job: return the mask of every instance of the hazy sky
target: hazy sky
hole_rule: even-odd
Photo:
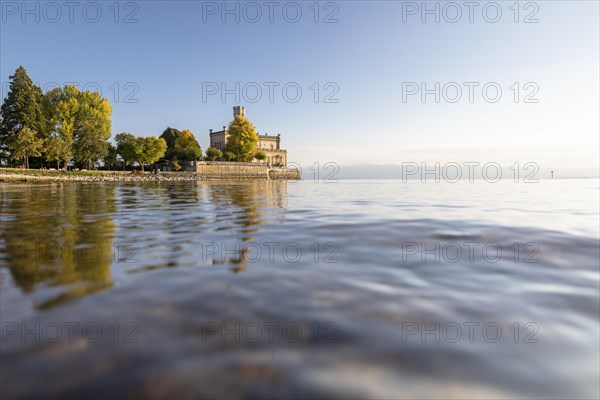
[[[47,88],[75,81],[91,89],[100,89],[113,105],[113,134],[125,131],[138,135],[159,135],[167,126],[193,131],[204,149],[208,143],[208,129],[219,129],[232,119],[232,105],[242,104],[260,133],[281,134],[291,160],[307,165],[317,161],[343,164],[420,162],[477,160],[498,162],[533,161],[551,168],[581,168],[598,166],[599,143],[599,3],[595,1],[477,2],[427,2],[425,6],[432,13],[424,13],[422,2],[380,1],[217,2],[181,1],[12,2],[2,0],[1,4],[0,75],[4,96],[8,78],[20,64],[24,66],[34,81]]]

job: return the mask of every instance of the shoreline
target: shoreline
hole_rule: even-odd
[[[24,183],[73,182],[165,182],[198,181],[237,180],[241,181],[254,180],[299,180],[288,176],[282,176],[278,174],[247,174],[240,171],[237,173],[220,173],[176,172],[161,172],[157,174],[150,172],[112,171],[66,171],[39,170],[0,169],[0,183]]]

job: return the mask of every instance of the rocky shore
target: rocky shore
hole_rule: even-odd
[[[110,174],[110,173],[94,175],[62,174],[40,174],[14,173],[4,173],[0,172],[0,182],[146,182],[191,181],[226,180],[267,180],[267,177],[220,175],[207,175],[195,173],[165,173],[153,174],[149,173],[143,174]]]
[[[193,171],[163,172],[156,174],[152,172],[128,171],[69,171],[30,169],[0,168],[0,182],[149,182],[172,181],[196,181],[219,180],[297,180],[302,178],[299,169],[277,168],[270,168],[264,165],[253,163],[214,162],[197,162]]]

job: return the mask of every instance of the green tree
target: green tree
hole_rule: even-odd
[[[118,162],[118,155],[116,146],[110,143],[108,145],[108,149],[107,154],[108,155],[104,156],[103,161],[105,166],[112,170],[113,168],[117,166]]]
[[[267,157],[266,153],[262,151],[259,151],[255,153],[254,158],[255,158],[260,161],[264,161]]]
[[[179,137],[175,140],[174,145],[174,154],[179,160],[188,161],[194,161],[198,160],[202,158],[202,151],[199,144],[195,138],[192,132],[188,130],[184,130]]]
[[[24,68],[21,66],[17,68],[14,74],[9,77],[10,81],[9,91],[5,100],[0,108],[0,149],[3,153],[9,150],[9,142],[13,142],[16,140],[10,136],[20,133],[23,128],[27,128],[35,133],[38,138],[42,138],[43,131],[42,126],[42,116],[40,107],[41,97],[40,98],[41,90],[35,86]]]
[[[78,163],[89,166],[107,154],[108,148],[108,140],[111,134],[111,121],[110,116],[112,109],[107,99],[101,97],[98,93],[88,91],[82,92],[74,86],[69,85],[62,88],[58,88],[46,93],[42,106],[47,121],[47,130],[52,134],[62,137],[63,141],[72,143],[71,148],[73,156]]]
[[[43,140],[39,139],[34,131],[26,127],[24,127],[16,134],[11,135],[8,146],[11,151],[11,159],[24,159],[25,168],[29,168],[29,157],[37,157],[41,155],[41,150],[43,146]]]
[[[117,152],[123,160],[123,170],[125,167],[129,162],[135,161],[136,155],[136,137],[129,133],[122,132],[116,135],[115,140],[117,144]]]
[[[110,117],[112,110],[107,98],[102,98],[97,92],[86,91],[79,94],[79,106],[75,122],[74,131],[73,154],[75,159],[79,162],[90,166],[108,153],[108,140],[111,135],[111,121]]]
[[[47,139],[53,131],[52,128],[51,119],[52,115],[48,112],[51,109],[49,101],[47,97],[39,86],[34,85],[34,90],[36,95],[39,99],[40,115],[41,119],[41,125],[40,129],[41,135],[44,139]]]
[[[89,123],[85,123],[73,142],[73,153],[77,162],[88,168],[92,168],[97,161],[107,155],[109,142],[105,138],[100,131],[91,126]]]
[[[65,137],[58,135],[50,135],[45,141],[45,157],[47,161],[57,161],[57,169],[60,169],[60,165],[61,161],[67,162],[71,157],[71,142],[65,139]]]
[[[237,114],[234,119],[230,124],[228,129],[229,135],[226,145],[226,151],[235,154],[236,161],[251,161],[254,156],[255,149],[259,140],[259,138],[252,123],[243,116]]]
[[[224,157],[227,161],[231,161],[235,160],[236,156],[233,152],[227,151],[224,153]]]
[[[167,145],[167,149],[165,157],[171,161],[175,155],[176,157],[175,150],[175,143],[178,138],[182,135],[182,132],[176,129],[168,127],[161,135],[160,138],[165,140]]]
[[[152,136],[150,137],[137,137],[135,141],[135,157],[134,161],[137,161],[141,166],[143,172],[145,163],[152,163],[157,161],[164,156],[167,149],[166,140]]]
[[[206,159],[210,161],[213,161],[218,159],[222,157],[224,155],[223,154],[220,150],[215,147],[209,147],[206,151]]]
[[[3,161],[9,159],[10,155],[10,154],[8,151],[8,149],[3,149],[0,145],[0,167],[4,165],[5,161]]]
[[[76,115],[79,105],[77,100],[78,90],[75,86],[68,86],[64,88],[57,88],[47,92],[44,96],[41,107],[45,122],[45,128],[48,133],[45,144],[46,146],[45,152],[47,161],[56,161],[59,169],[61,161],[67,162],[71,159],[73,151],[72,147]]]

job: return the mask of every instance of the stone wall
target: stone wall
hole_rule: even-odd
[[[276,167],[270,167],[263,163],[220,162],[196,162],[196,173],[209,179],[270,179],[274,180],[278,179],[299,180],[301,177],[300,171],[296,169],[292,169]]]
[[[200,161],[196,163],[196,173],[209,179],[213,178],[224,179],[269,179],[268,170],[267,166],[263,164],[255,163],[227,162],[216,162]]]
[[[277,168],[273,168],[269,170],[269,178],[272,180],[301,180],[301,172],[297,169],[287,169]]]

